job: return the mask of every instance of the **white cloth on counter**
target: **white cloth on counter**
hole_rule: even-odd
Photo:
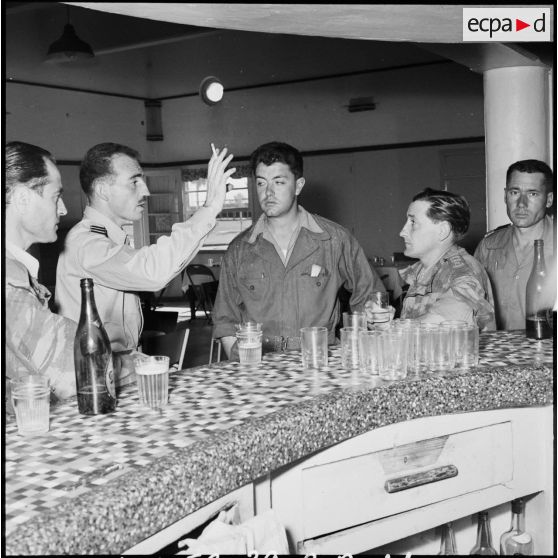
[[[261,555],[272,554],[290,554],[285,530],[273,510],[269,510],[248,520],[242,524],[238,524],[238,514],[234,506],[232,510],[220,512],[218,517],[205,527],[198,539],[184,539],[180,542],[180,546],[188,545],[188,548],[176,554],[194,556],[213,554],[252,554],[256,552]]]

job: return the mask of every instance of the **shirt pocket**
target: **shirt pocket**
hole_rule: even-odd
[[[314,264],[301,272],[300,277],[301,282],[308,291],[317,291],[324,290],[327,286],[330,279],[330,273],[325,267]]]
[[[254,300],[261,300],[266,294],[268,292],[270,279],[268,274],[264,272],[257,273],[251,272],[253,273],[239,274],[239,286],[244,296]]]
[[[489,250],[489,256],[486,266],[488,272],[492,275],[501,275],[506,273],[510,273],[510,269],[506,269],[507,263],[507,259],[503,253],[499,250]]]

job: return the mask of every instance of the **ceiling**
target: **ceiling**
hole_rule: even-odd
[[[459,45],[461,30],[461,6],[301,4],[267,4],[113,3],[5,2],[5,47],[6,75],[8,79],[110,92],[146,98],[159,98],[196,92],[201,79],[207,75],[218,75],[227,89],[416,64],[450,59],[481,72],[487,64],[552,63],[554,52],[553,43],[521,44],[519,50],[513,45]],[[49,45],[60,36],[68,15],[79,37],[91,45],[96,54],[94,62],[60,67],[42,64]]]

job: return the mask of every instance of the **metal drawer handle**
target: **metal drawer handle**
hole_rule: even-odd
[[[454,477],[458,475],[458,470],[456,466],[452,465],[447,465],[418,473],[387,480],[384,486],[386,492],[393,493],[405,490],[426,484],[435,482]]]

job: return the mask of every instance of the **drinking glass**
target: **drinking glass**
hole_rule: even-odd
[[[10,380],[11,398],[16,418],[18,433],[23,436],[45,433],[49,431],[50,388],[49,383],[49,379],[41,375],[26,375]]]
[[[342,316],[343,316],[343,327],[350,327],[367,330],[367,320],[366,313],[362,311],[356,311],[354,312],[344,312]]]
[[[468,325],[466,321],[460,320],[448,320],[450,321],[445,321],[440,324],[441,327],[449,328],[451,339],[451,349],[453,354],[454,366],[458,368],[462,367],[465,338],[465,332],[463,328]]]
[[[417,375],[427,370],[427,367],[424,356],[424,334],[425,330],[422,328],[420,323],[415,323],[409,327],[408,334],[408,356],[407,363],[408,373]]]
[[[359,340],[360,368],[362,372],[371,374],[372,375],[378,375],[383,364],[382,360],[381,331],[377,330],[361,330],[358,332]]]
[[[433,338],[433,360],[431,364],[431,371],[444,372],[453,369],[455,365],[454,354],[452,348],[452,328],[440,325],[436,330],[432,332]]]
[[[404,379],[407,374],[407,350],[406,335],[404,330],[400,328],[391,328],[381,332],[382,356],[382,366],[380,369],[380,378],[387,380],[397,380]]]
[[[422,346],[420,352],[420,362],[421,366],[425,371],[429,371],[433,370],[435,359],[436,339],[436,335],[439,328],[439,324],[429,323],[421,323],[420,327],[422,330]]]
[[[360,365],[359,352],[359,339],[358,334],[360,330],[358,328],[350,327],[345,327],[340,329],[342,363],[343,368],[352,369],[358,369]]]
[[[383,291],[373,291],[370,299],[369,300],[372,304],[372,317],[374,323],[382,323],[389,322],[391,317],[389,309],[389,296],[387,292]]]
[[[135,369],[140,403],[153,409],[161,409],[166,406],[168,402],[169,380],[169,356],[155,356],[141,355],[135,358]]]
[[[462,328],[464,336],[463,355],[461,366],[466,369],[469,368],[473,368],[478,366],[479,356],[479,331],[477,326],[468,324]]]
[[[303,369],[317,369],[326,367],[328,364],[328,329],[325,327],[305,327],[300,329],[301,335],[301,356]]]
[[[258,364],[261,362],[262,352],[262,324],[255,322],[244,322],[237,325],[236,337],[238,346],[239,360],[241,364],[250,365]]]

